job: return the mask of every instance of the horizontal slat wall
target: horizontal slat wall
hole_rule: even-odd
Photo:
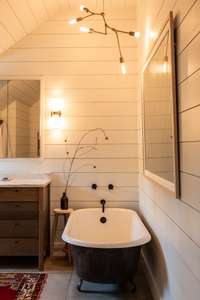
[[[72,28],[67,23],[67,19],[73,15],[73,11],[66,10],[42,24],[39,28],[17,43],[0,57],[0,75],[23,76],[21,77],[43,76],[45,84],[44,99],[45,106],[44,119],[43,159],[38,161],[26,160],[19,162],[4,161],[0,163],[2,170],[12,171],[12,164],[14,169],[29,170],[52,173],[51,204],[51,214],[56,206],[60,206],[60,199],[65,185],[69,161],[65,161],[67,150],[71,158],[80,137],[88,130],[94,128],[104,128],[109,139],[105,140],[102,134],[98,133],[98,142],[97,149],[89,152],[75,162],[70,180],[69,203],[71,207],[98,207],[100,199],[105,198],[108,206],[113,206],[137,208],[138,200],[138,146],[137,95],[138,80],[137,57],[137,40],[129,36],[119,35],[128,72],[126,76],[121,75],[120,71],[119,56],[115,39],[113,35],[105,36],[80,34],[77,26]],[[136,30],[136,17],[135,8],[108,11],[109,22],[123,29]],[[48,125],[51,109],[49,105],[52,98],[61,98],[65,104],[61,114],[65,125],[61,130],[51,130]],[[85,146],[90,146],[95,140],[97,134],[91,134],[84,142]],[[100,26],[99,20],[94,19],[92,26]],[[92,183],[97,183],[98,187],[96,191],[91,189]],[[107,191],[110,183],[114,185],[114,191]],[[69,144],[66,148],[65,139],[68,138]]]
[[[200,149],[200,129],[199,125],[200,113],[199,87],[200,81],[199,71],[200,67],[199,53],[200,45],[199,31],[200,27],[199,19],[200,1],[158,0],[156,6],[153,5],[154,1],[144,1],[144,7],[140,7],[139,19],[142,20],[141,26],[144,32],[147,27],[157,33],[164,23],[170,10],[173,10],[175,19],[177,46],[178,88],[178,100],[180,139],[180,170],[181,200],[176,199],[164,190],[141,175],[140,186],[140,207],[144,218],[150,227],[153,237],[153,241],[149,247],[147,247],[143,253],[147,264],[151,271],[151,279],[154,284],[154,294],[156,299],[172,300],[170,299],[182,300],[191,299],[198,300],[200,291],[200,237],[199,233],[200,207],[199,203],[200,185],[200,161],[199,157]],[[143,51],[144,40],[140,45],[141,55],[140,68],[142,65],[154,41],[147,37],[148,41],[146,41],[147,48]],[[151,136],[155,140],[156,131]],[[142,169],[142,158],[140,164]]]
[[[33,48],[25,49],[10,49],[5,53],[3,53],[1,58],[2,62],[16,62],[21,61],[25,62],[32,61],[43,61],[41,62],[50,61],[59,62],[82,61],[86,61],[90,62],[98,60],[99,61],[116,61],[118,58],[118,53],[115,47],[106,48],[102,48],[100,52],[95,50],[95,48],[91,48],[87,47],[81,49],[81,53],[79,48],[74,47],[70,53],[68,52],[66,48],[59,48],[59,52],[57,46],[48,49],[48,57],[46,54],[46,48],[39,48],[31,49]],[[136,61],[137,47],[127,47],[123,49],[124,55],[128,61]]]

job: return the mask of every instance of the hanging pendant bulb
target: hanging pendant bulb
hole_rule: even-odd
[[[90,28],[81,26],[80,29],[81,32],[88,33],[90,32]]]
[[[165,56],[163,64],[163,73],[167,73],[168,71],[168,58],[169,57]]]
[[[133,37],[138,38],[140,37],[140,32],[130,31],[127,33]]]
[[[120,57],[120,64],[121,68],[121,72],[124,76],[127,72],[126,67],[123,57]]]
[[[83,12],[85,11],[86,7],[83,5],[80,6],[80,11]]]
[[[79,18],[74,18],[68,21],[69,24],[72,25],[76,24],[76,23],[81,21],[84,19],[81,17],[77,17]]]
[[[134,32],[134,36],[135,38],[139,38],[140,36],[140,32]]]
[[[125,63],[121,63],[121,71],[123,75],[126,75],[127,72]]]
[[[73,25],[77,23],[77,19],[74,18],[74,19],[69,20],[68,24],[69,23],[71,25]]]

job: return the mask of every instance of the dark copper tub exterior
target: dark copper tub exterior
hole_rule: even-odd
[[[71,245],[72,252],[75,268],[77,273],[81,280],[99,283],[124,283],[128,281],[132,281],[136,272],[139,259],[141,246],[125,248],[115,248],[109,249],[105,248],[93,248]]]

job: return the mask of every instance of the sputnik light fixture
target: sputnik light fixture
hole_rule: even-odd
[[[80,11],[86,13],[86,15],[82,17],[74,18],[70,20],[69,19],[69,24],[72,25],[76,24],[78,22],[82,21],[87,18],[94,16],[99,16],[102,18],[104,25],[104,31],[98,31],[92,28],[85,27],[81,26],[80,29],[81,32],[86,33],[95,33],[99,34],[106,35],[108,34],[108,30],[112,31],[115,34],[117,42],[118,49],[120,57],[119,60],[121,68],[121,72],[125,75],[127,73],[126,68],[125,62],[123,56],[120,43],[119,34],[119,33],[131,35],[129,36],[137,38],[141,37],[139,32],[132,31],[128,31],[120,30],[114,27],[111,27],[107,22],[104,11],[104,2],[103,5],[103,11],[99,13],[92,11],[88,8],[83,5],[80,6]]]

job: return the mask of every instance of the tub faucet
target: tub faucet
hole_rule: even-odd
[[[103,198],[100,202],[102,206],[102,211],[104,214],[105,208],[105,206],[106,202]]]

